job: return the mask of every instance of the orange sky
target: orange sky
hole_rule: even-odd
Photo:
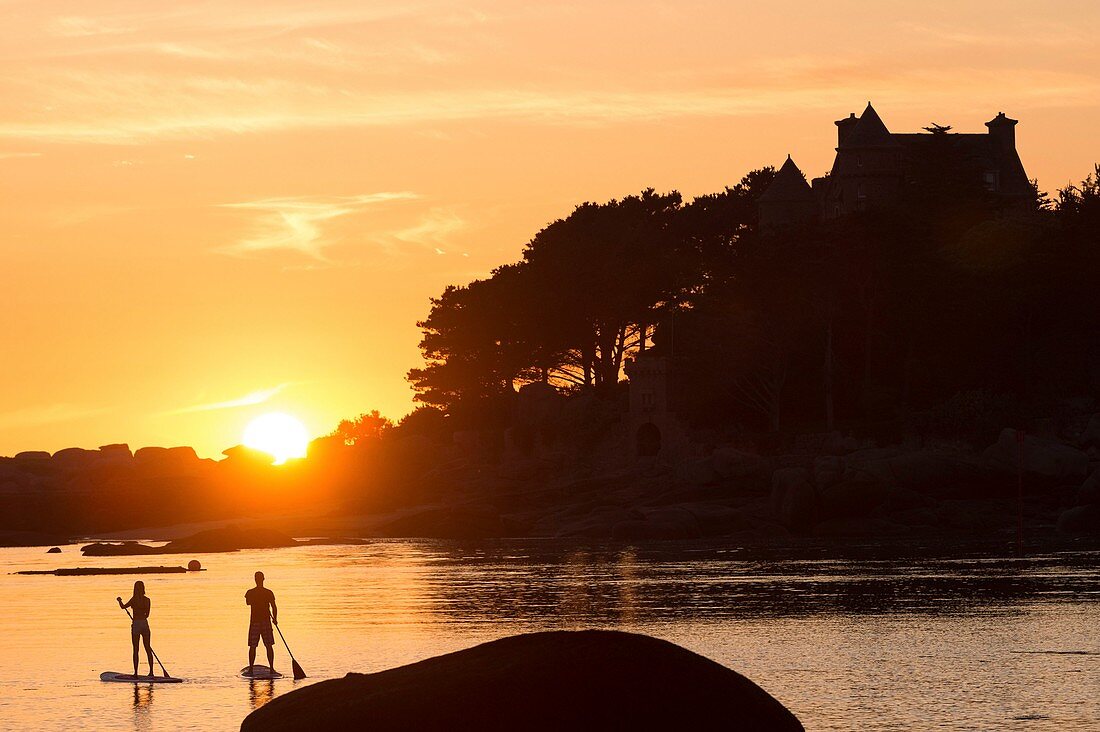
[[[622,196],[649,186],[699,195],[735,182],[750,168],[780,163],[788,151],[810,176],[830,166],[836,120],[871,100],[893,131],[913,131],[932,121],[975,132],[999,110],[1019,119],[1018,144],[1028,173],[1049,190],[1085,176],[1099,157],[1100,73],[1094,61],[1100,6],[1093,2],[783,2],[397,2],[287,0],[197,2],[0,0],[0,279],[3,355],[0,376],[0,454],[127,441],[133,446],[191,444],[208,457],[237,442],[247,420],[275,408],[298,415],[316,435],[371,407],[398,418],[412,407],[404,371],[419,364],[417,320],[446,283],[466,281],[516,257],[532,233],[579,202]]]

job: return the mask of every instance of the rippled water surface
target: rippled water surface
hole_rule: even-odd
[[[56,577],[11,575],[21,569],[185,563],[191,556],[82,559],[74,546],[56,556],[37,549],[0,549],[0,729],[233,730],[255,706],[303,684],[356,671],[376,671],[469,646],[496,637],[534,630],[609,627],[642,632],[671,640],[744,673],[793,710],[810,730],[1005,729],[1018,730],[1100,730],[1100,569],[1098,553],[1056,553],[1019,560],[977,554],[959,559],[824,558],[781,559],[716,545],[648,547],[586,546],[544,541],[448,542],[381,541],[359,546],[322,546],[201,556],[204,573],[144,576],[152,602],[153,646],[170,672],[187,680],[186,684],[156,686],[101,683],[99,672],[130,668],[129,624],[113,598],[128,597],[135,576]],[[283,631],[311,679],[253,683],[235,677],[245,663],[248,614],[242,597],[256,569],[263,569],[278,600]],[[275,664],[290,671],[281,646]]]

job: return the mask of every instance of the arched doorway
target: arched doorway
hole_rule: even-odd
[[[658,427],[650,421],[640,426],[636,434],[636,452],[639,457],[650,457],[658,455],[661,449],[661,433]]]

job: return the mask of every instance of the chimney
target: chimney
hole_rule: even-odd
[[[1005,151],[1015,151],[1015,127],[1019,121],[1008,117],[1001,111],[995,118],[986,123],[989,134],[999,148]]]
[[[850,113],[849,117],[834,122],[838,129],[838,148],[844,145],[848,135],[855,124],[858,120],[854,113]]]

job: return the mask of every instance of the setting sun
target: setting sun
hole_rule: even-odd
[[[275,459],[275,464],[284,464],[288,459],[305,457],[309,440],[305,426],[296,418],[285,413],[276,412],[265,414],[255,418],[246,427],[243,436],[243,441],[246,446],[272,455]]]

